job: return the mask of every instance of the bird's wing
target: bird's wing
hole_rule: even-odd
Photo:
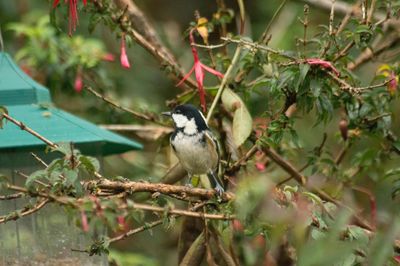
[[[216,171],[217,174],[219,169],[220,155],[220,150],[218,142],[214,135],[210,130],[206,130],[204,135],[207,143],[207,145],[211,146],[213,151],[215,151],[215,153],[212,153],[212,156],[214,156],[216,161],[216,164],[215,169],[211,169],[215,171]]]

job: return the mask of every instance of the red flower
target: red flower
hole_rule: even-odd
[[[121,50],[120,60],[122,67],[126,68],[130,68],[130,65],[128,57],[126,52],[125,35],[124,33],[121,39],[121,45],[120,52]]]
[[[82,229],[84,232],[88,232],[89,230],[89,226],[87,217],[85,212],[83,211],[81,211],[81,215]]]
[[[265,167],[266,168],[264,163],[260,162],[256,162],[255,167],[256,165],[256,169],[260,172],[261,172],[265,171]]]
[[[74,87],[75,91],[79,93],[82,90],[83,86],[82,74],[81,71],[78,71],[75,78]]]
[[[398,75],[397,77],[393,71],[391,71],[390,74],[390,80],[387,86],[388,88],[389,93],[392,95],[394,95],[397,89],[398,85]]]
[[[317,65],[322,67],[323,68],[333,71],[336,76],[340,76],[340,72],[335,68],[331,62],[316,58],[308,58],[310,59],[306,59],[305,62],[310,65]]]
[[[119,215],[121,216],[117,216],[117,221],[119,229],[119,230],[124,231],[127,229],[127,226],[125,218],[123,215]]]
[[[115,60],[115,59],[114,55],[110,53],[107,53],[102,56],[102,60],[111,62]]]
[[[74,31],[76,30],[76,26],[78,23],[78,19],[77,6],[78,0],[65,0],[65,3],[68,3],[69,7],[69,33],[70,37],[72,35],[72,31]],[[61,0],[54,0],[53,3],[53,8],[56,8],[58,5],[60,1]],[[85,6],[87,5],[87,0],[83,0],[84,7]]]
[[[221,78],[223,78],[223,74],[201,63],[199,59],[198,53],[194,45],[193,46],[194,40],[193,33],[194,29],[193,28],[190,32],[189,37],[190,38],[192,54],[194,59],[194,64],[190,71],[188,72],[176,86],[180,86],[193,72],[194,70],[196,79],[198,85],[198,89],[200,100],[200,102],[204,112],[206,111],[206,108],[205,93],[203,84],[204,78],[205,73],[204,73],[203,69],[212,74]]]

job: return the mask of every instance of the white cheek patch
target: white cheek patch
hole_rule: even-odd
[[[184,133],[188,135],[192,135],[196,133],[197,132],[197,128],[194,118],[193,118],[189,120],[186,124],[184,128]]]
[[[188,122],[188,121],[187,117],[181,114],[172,114],[172,117],[174,121],[177,128],[181,128],[185,127],[185,126]]]

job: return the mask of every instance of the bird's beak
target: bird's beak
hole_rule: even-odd
[[[162,112],[161,114],[165,116],[167,116],[169,117],[173,114],[171,112]]]

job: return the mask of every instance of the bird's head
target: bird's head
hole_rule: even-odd
[[[170,112],[166,112],[162,113],[163,115],[170,116],[174,123],[176,129],[188,135],[193,135],[204,130],[207,130],[208,128],[204,115],[195,106],[188,104],[183,104],[185,105],[180,105],[176,107]]]

